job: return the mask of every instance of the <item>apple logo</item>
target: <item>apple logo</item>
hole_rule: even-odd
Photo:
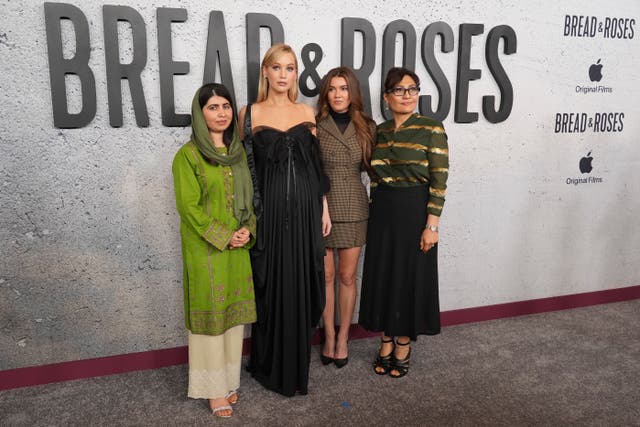
[[[598,59],[597,63],[593,64],[590,66],[588,71],[589,77],[592,82],[595,81],[599,82],[602,78],[602,69],[603,65],[601,64],[600,63],[601,59]]]
[[[592,170],[592,165],[591,163],[593,159],[593,157],[591,157],[591,150],[586,156],[581,158],[579,162],[579,168],[581,173],[590,173]]]

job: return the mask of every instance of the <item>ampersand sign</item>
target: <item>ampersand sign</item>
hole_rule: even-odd
[[[321,82],[321,78],[316,70],[322,58],[323,54],[322,48],[317,43],[309,43],[304,46],[301,52],[301,59],[304,65],[304,70],[300,75],[299,79],[300,81],[299,86],[302,94],[307,97],[314,97],[319,93],[319,89]],[[313,82],[314,88],[312,89],[307,85],[309,78]],[[313,59],[311,59],[311,53],[313,53]]]

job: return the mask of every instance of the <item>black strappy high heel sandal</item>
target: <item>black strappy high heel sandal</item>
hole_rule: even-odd
[[[394,351],[389,371],[389,375],[393,378],[400,378],[404,376],[408,373],[410,361],[411,348],[409,348],[409,351],[406,356],[402,359],[397,359],[395,356],[395,351]],[[397,341],[395,343],[396,346],[406,346],[410,345],[411,341],[411,340],[405,343],[401,343]],[[397,371],[398,373],[394,375],[393,371]]]
[[[381,338],[381,345],[376,358],[374,362],[373,361],[374,372],[379,375],[385,375],[388,373],[391,366],[393,356],[395,348],[395,343],[389,354],[381,357],[380,352],[382,349],[382,344],[387,343],[394,343],[393,337],[387,340]]]

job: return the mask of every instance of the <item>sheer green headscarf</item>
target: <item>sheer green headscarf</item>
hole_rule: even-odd
[[[252,214],[253,188],[251,176],[247,164],[246,155],[240,140],[236,118],[233,118],[234,130],[232,140],[225,154],[216,149],[210,136],[199,102],[200,88],[194,96],[192,103],[192,129],[191,140],[206,159],[212,163],[231,167],[233,176],[234,188],[234,215],[241,227],[248,224]]]

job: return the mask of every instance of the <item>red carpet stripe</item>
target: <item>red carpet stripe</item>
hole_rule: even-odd
[[[0,390],[39,385],[51,383],[130,372],[138,370],[153,369],[187,363],[187,346],[156,350],[90,359],[13,369],[0,371]],[[441,313],[442,326],[448,326],[525,315],[631,300],[640,298],[640,285],[585,293],[545,298],[447,311]],[[351,325],[351,339],[372,337],[379,335],[365,330],[358,325]],[[250,347],[250,339],[245,339],[243,353],[248,354]],[[318,330],[313,339],[313,345],[321,342],[321,334]]]

